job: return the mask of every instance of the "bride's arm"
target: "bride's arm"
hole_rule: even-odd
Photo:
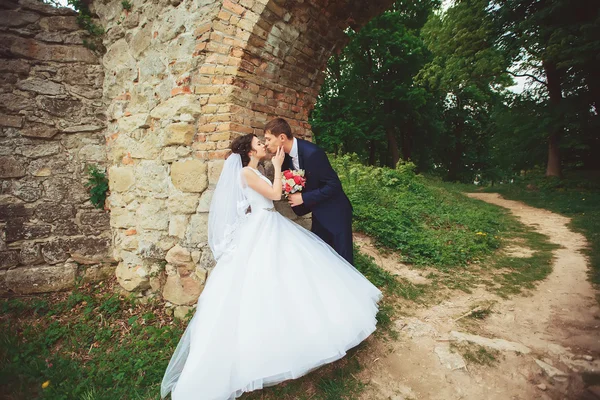
[[[281,172],[282,164],[285,156],[285,152],[281,146],[275,155],[271,160],[275,171],[273,185],[269,185],[254,172],[247,168],[243,168],[243,175],[249,187],[270,200],[277,201],[281,199],[283,189],[282,180],[282,170]]]
[[[263,196],[271,200],[277,201],[281,199],[282,193],[283,188],[281,182],[281,168],[275,170],[274,183],[271,187],[265,180],[261,179],[257,174],[248,168],[243,168],[243,175],[246,181],[248,186]]]

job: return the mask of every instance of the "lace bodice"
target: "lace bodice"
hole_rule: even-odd
[[[260,210],[269,209],[273,209],[274,205],[272,200],[266,198],[262,195],[249,187],[245,187],[244,191],[253,212]],[[253,168],[247,167],[252,171],[258,175],[259,177],[270,185],[273,183],[259,171]]]

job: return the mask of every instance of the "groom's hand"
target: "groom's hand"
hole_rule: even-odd
[[[294,207],[303,204],[302,194],[300,193],[293,193],[295,194],[290,194],[288,197],[288,201],[290,205],[290,206]]]

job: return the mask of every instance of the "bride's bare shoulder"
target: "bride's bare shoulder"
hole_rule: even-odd
[[[257,176],[257,175],[251,167],[244,167],[243,169],[242,167],[242,172],[245,177],[253,177]]]

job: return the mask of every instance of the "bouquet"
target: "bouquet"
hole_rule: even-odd
[[[282,178],[282,182],[284,193],[286,198],[291,194],[302,191],[306,184],[306,180],[304,177],[305,173],[304,170],[284,170]]]

